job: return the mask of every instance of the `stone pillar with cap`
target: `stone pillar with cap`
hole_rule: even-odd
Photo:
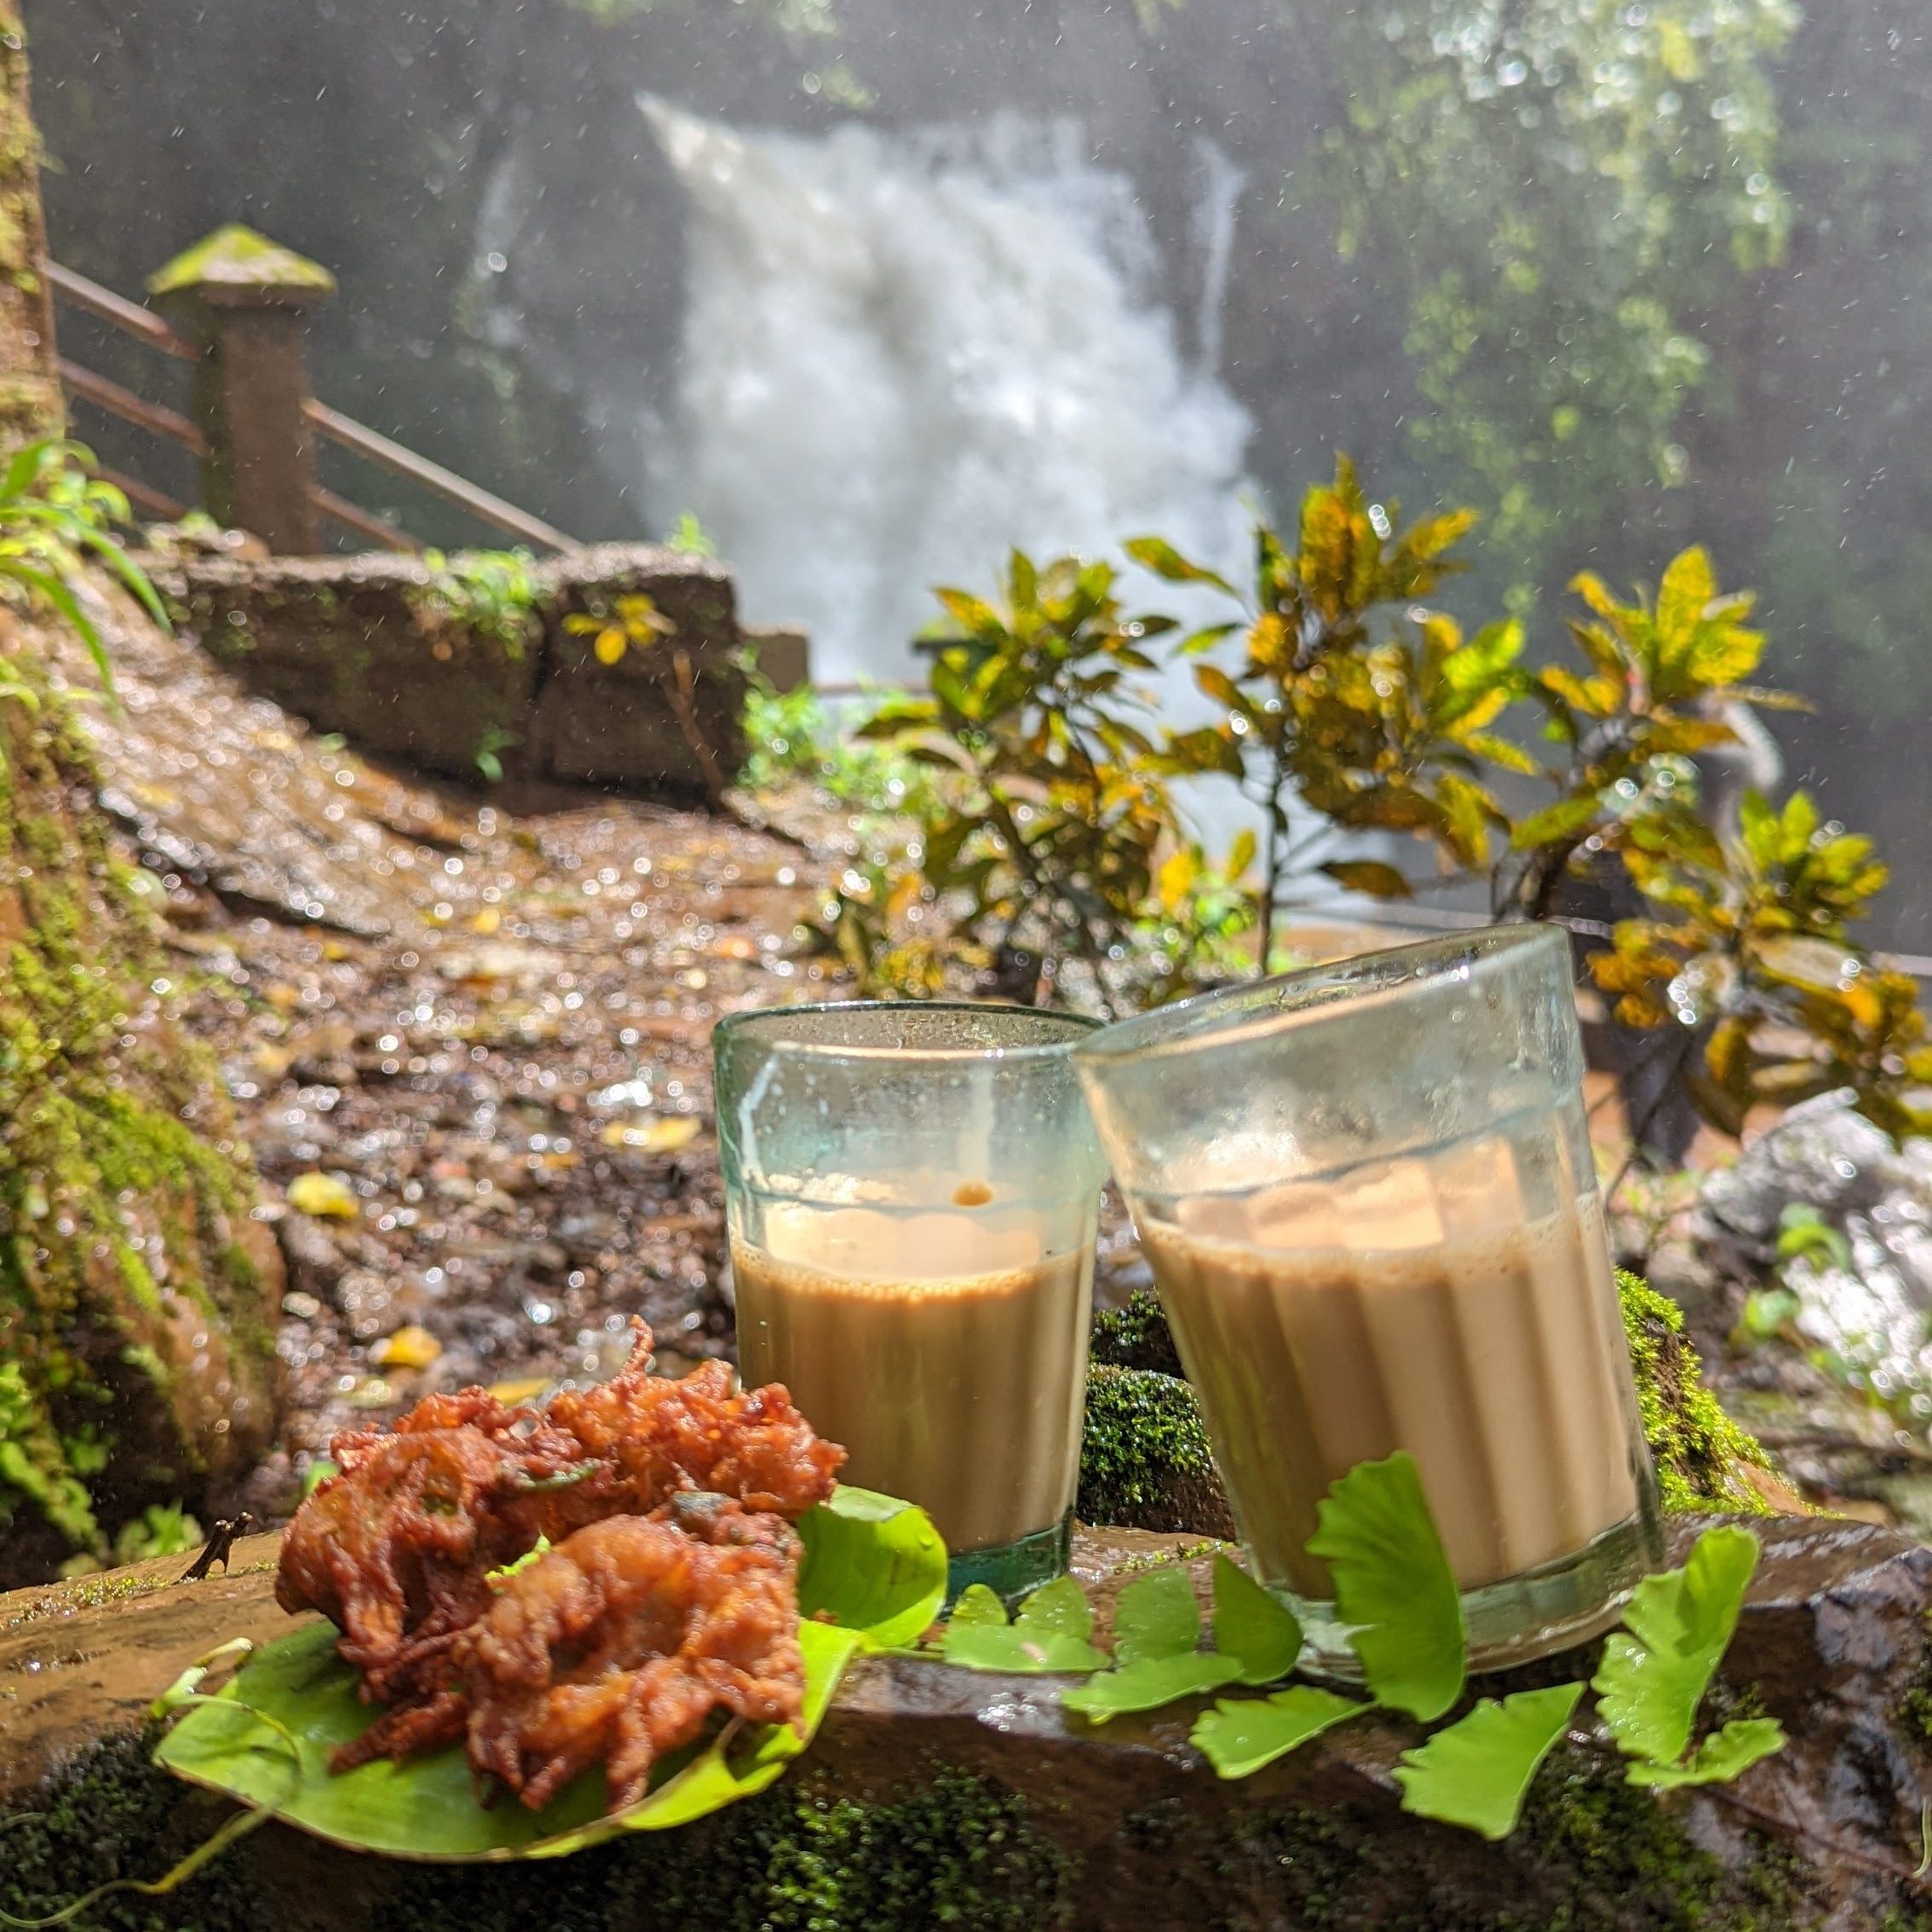
[[[309,555],[321,549],[322,519],[314,500],[316,483],[313,434],[304,411],[309,395],[305,351],[305,315],[309,306],[334,294],[336,282],[328,270],[239,224],[228,224],[175,258],[150,278],[146,287],[197,348],[196,411],[205,445],[203,458],[204,508],[221,524],[251,531],[276,554]]]

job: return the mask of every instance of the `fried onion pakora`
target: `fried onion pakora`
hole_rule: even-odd
[[[285,1610],[319,1609],[342,1631],[338,1653],[360,1673],[363,1699],[392,1707],[363,1737],[336,1755],[337,1771],[383,1755],[401,1757],[470,1734],[472,1761],[518,1791],[549,1791],[587,1762],[610,1761],[613,1790],[641,1785],[657,1757],[694,1734],[719,1702],[748,1717],[785,1701],[756,1684],[785,1685],[796,1663],[796,1544],[787,1523],[831,1495],[844,1451],[818,1438],[779,1385],[739,1393],[728,1365],[709,1362],[679,1381],[650,1376],[651,1335],[641,1321],[630,1360],[608,1383],[556,1396],[546,1410],[506,1406],[480,1389],[427,1397],[388,1430],[344,1432],[331,1446],[339,1469],[304,1502],[285,1538],[276,1595]],[[501,1665],[525,1590],[571,1592],[552,1613],[575,1630],[553,1699],[518,1700]],[[549,1555],[507,1579],[497,1574],[544,1544],[584,1552],[589,1582],[570,1584],[573,1562],[549,1569]],[[595,1687],[576,1667],[601,1616],[611,1628],[605,1676]],[[779,1613],[791,1651],[745,1624]],[[638,1589],[661,1573],[654,1611]],[[536,1683],[533,1649],[520,1682]],[[594,1527],[610,1537],[581,1543]],[[768,1650],[772,1669],[751,1671]]]
[[[502,1582],[493,1604],[449,1651],[440,1685],[422,1705],[391,1712],[336,1758],[337,1770],[384,1755],[400,1758],[465,1738],[471,1766],[500,1782],[537,1811],[589,1766],[603,1764],[613,1809],[640,1802],[658,1759],[699,1738],[716,1709],[758,1724],[799,1722],[805,1682],[797,1634],[798,1539],[785,1519],[716,1495],[685,1492],[648,1518],[616,1517],[587,1527]]]
[[[319,1610],[343,1632],[338,1652],[362,1674],[365,1698],[388,1703],[411,1693],[417,1675],[490,1604],[486,1573],[535,1548],[542,1530],[538,1504],[549,1484],[570,1481],[584,1460],[575,1439],[548,1425],[537,1410],[508,1408],[480,1389],[428,1397],[388,1431],[344,1432],[331,1446],[339,1469],[306,1498],[284,1539],[277,1584],[277,1600],[285,1611]]]
[[[612,1514],[647,1515],[676,1490],[688,1488],[729,1496],[751,1509],[794,1519],[830,1497],[846,1452],[818,1436],[779,1383],[736,1392],[733,1371],[724,1361],[706,1362],[676,1381],[649,1375],[651,1332],[640,1322],[632,1354],[617,1376],[604,1383],[555,1395],[545,1413],[549,1423],[577,1440],[582,1458],[600,1465],[595,1475],[545,1499],[545,1532],[554,1543],[576,1527]]]

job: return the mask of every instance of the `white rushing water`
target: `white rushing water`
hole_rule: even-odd
[[[892,135],[852,124],[820,137],[744,134],[648,101],[643,104],[691,199],[690,263],[676,429],[651,493],[658,503],[695,511],[734,569],[747,618],[807,626],[819,681],[912,675],[909,640],[933,615],[932,584],[990,589],[1009,546],[1099,554],[1132,535],[1157,531],[1190,553],[1228,561],[1243,552],[1246,517],[1237,499],[1249,421],[1210,370],[1188,367],[1155,289],[1159,259],[1127,178],[1092,165],[1076,129],[1004,120],[974,135]],[[1224,273],[1231,191],[1216,176],[1206,255]],[[1203,292],[1204,319],[1219,308],[1212,286]]]

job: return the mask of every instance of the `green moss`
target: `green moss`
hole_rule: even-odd
[[[1227,1506],[1194,1393],[1185,1381],[1155,1371],[1116,1366],[1102,1362],[1089,1371],[1077,1513],[1083,1521],[1164,1530],[1192,1530],[1210,1534],[1231,1533]]]
[[[901,1932],[943,1924],[970,1932],[1035,1932],[1067,1919],[1073,1874],[1067,1855],[1036,1829],[1023,1801],[963,1770],[940,1770],[923,1786],[888,1803],[826,1798],[807,1780],[793,1782],[678,1833],[647,1834],[551,1864],[434,1868],[374,1865],[382,1895],[349,1922],[385,1932],[642,1932],[650,1927],[686,1927],[695,1932]],[[149,1763],[145,1740],[127,1736],[83,1751],[28,1816],[6,1828],[0,1907],[19,1918],[49,1912],[109,1876],[157,1877],[216,1825],[219,1814]],[[275,1921],[273,1874],[279,1855],[272,1834],[244,1841],[168,1898],[101,1900],[87,1923],[112,1932],[252,1932]]]
[[[184,1800],[183,1787],[149,1762],[147,1739],[130,1733],[86,1748],[37,1802],[37,1809],[6,1822],[0,1868],[0,1909],[17,1918],[43,1918],[101,1884],[121,1879],[154,1880],[215,1829],[222,1812],[218,1803]],[[120,1893],[101,1899],[81,1918],[89,1932],[238,1932],[265,1924],[244,1864],[230,1852],[163,1899]]]
[[[1636,1379],[1642,1423],[1655,1461],[1665,1508],[1679,1510],[1714,1509],[1751,1514],[1772,1513],[1759,1491],[1740,1475],[1742,1467],[1770,1469],[1770,1459],[1759,1444],[1728,1417],[1703,1383],[1701,1365],[1684,1331],[1683,1315],[1676,1305],[1629,1271],[1619,1271],[1618,1282]]]
[[[336,280],[327,269],[240,223],[229,223],[221,227],[147,278],[147,291],[154,296],[191,292],[207,286],[258,289],[319,296],[334,293]]]
[[[1573,1745],[1559,1750],[1538,1774],[1521,1827],[1505,1843],[1492,1848],[1463,1835],[1421,1842],[1411,1829],[1389,1835],[1348,1811],[1286,1807],[1242,1814],[1228,1829],[1214,1858],[1221,1874],[1244,1902],[1223,1921],[1232,1932],[1290,1923],[1309,1932],[1809,1932],[1822,1918],[1791,1857],[1766,1835],[1744,1833],[1727,1863],[1691,1842],[1672,1808],[1625,1782],[1619,1768]]]
[[[1136,1290],[1121,1307],[1100,1314],[1094,1321],[1090,1348],[1091,1360],[1098,1364],[1153,1371],[1176,1377],[1185,1375],[1160,1300],[1151,1290]]]
[[[0,946],[0,1356],[9,1372],[0,1393],[0,1526],[9,1529],[13,1578],[46,1573],[66,1550],[104,1550],[102,1521],[175,1498],[142,1492],[175,1470],[158,1446],[193,1448],[166,1421],[171,1297],[181,1297],[223,1339],[260,1297],[260,1285],[233,1259],[233,1225],[250,1205],[249,1177],[196,1136],[182,1114],[220,1107],[205,1054],[158,1026],[133,1023],[157,964],[148,915],[128,887],[93,799],[96,774],[68,703],[39,669],[29,636],[9,653],[9,671],[35,690],[38,706],[0,705],[0,931],[9,935]],[[126,1433],[143,1436],[140,1475],[131,1481],[100,1427],[118,1397]],[[248,1381],[261,1389],[268,1367],[253,1325],[241,1322]]]

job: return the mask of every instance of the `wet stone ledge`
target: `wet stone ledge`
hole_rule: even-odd
[[[743,762],[739,720],[745,692],[739,653],[762,638],[739,625],[732,578],[713,561],[644,544],[590,545],[535,563],[512,589],[476,572],[474,557],[456,553],[434,572],[421,557],[382,554],[299,558],[185,557],[155,565],[155,574],[181,626],[250,688],[325,733],[342,733],[359,751],[404,759],[423,771],[475,780],[480,756],[516,778],[606,785],[642,792],[700,796],[707,791],[706,762],[692,742],[693,728],[719,770],[732,775]],[[622,596],[647,595],[690,670],[689,719],[681,718],[671,695],[671,649],[629,648],[614,664],[599,661],[590,636],[568,628],[572,616],[610,614]],[[789,632],[762,641],[785,680],[802,681],[804,649]]]
[[[1932,1553],[1874,1527],[1833,1519],[1760,1519],[1766,1549],[1710,1713],[1774,1715],[1792,1741],[1734,1785],[1657,1797],[1628,1787],[1584,1711],[1534,1785],[1523,1827],[1500,1846],[1401,1814],[1391,1771],[1412,1731],[1379,1717],[1346,1727],[1245,1782],[1222,1783],[1186,1743],[1193,1704],[1092,1730],[1061,1712],[1051,1681],[969,1673],[900,1659],[855,1667],[808,1758],[772,1792],[696,1826],[543,1866],[417,1866],[335,1852],[276,1826],[253,1835],[170,1899],[101,1908],[104,1925],[417,1932],[431,1927],[582,1929],[816,1927],[1372,1928],[1394,1932],[1507,1932],[1656,1928],[1916,1932],[1932,1925],[1932,1893],[1916,1877],[1929,1774],[1926,1614]],[[142,1705],[209,1645],[235,1634],[268,1638],[289,1626],[272,1602],[272,1540],[240,1545],[234,1577],[179,1585],[160,1565],[0,1599],[0,1796],[21,1820],[1,1839],[0,1907],[22,1916],[113,1872],[150,1877],[216,1826],[221,1807],[147,1769],[137,1734]],[[1205,1595],[1208,1558],[1200,1539],[1094,1530],[1080,1536],[1076,1566],[1106,1615],[1120,1585],[1154,1561],[1187,1561]],[[1490,1693],[1589,1673],[1587,1652],[1482,1685]],[[1673,1524],[1676,1560],[1709,1519]]]

